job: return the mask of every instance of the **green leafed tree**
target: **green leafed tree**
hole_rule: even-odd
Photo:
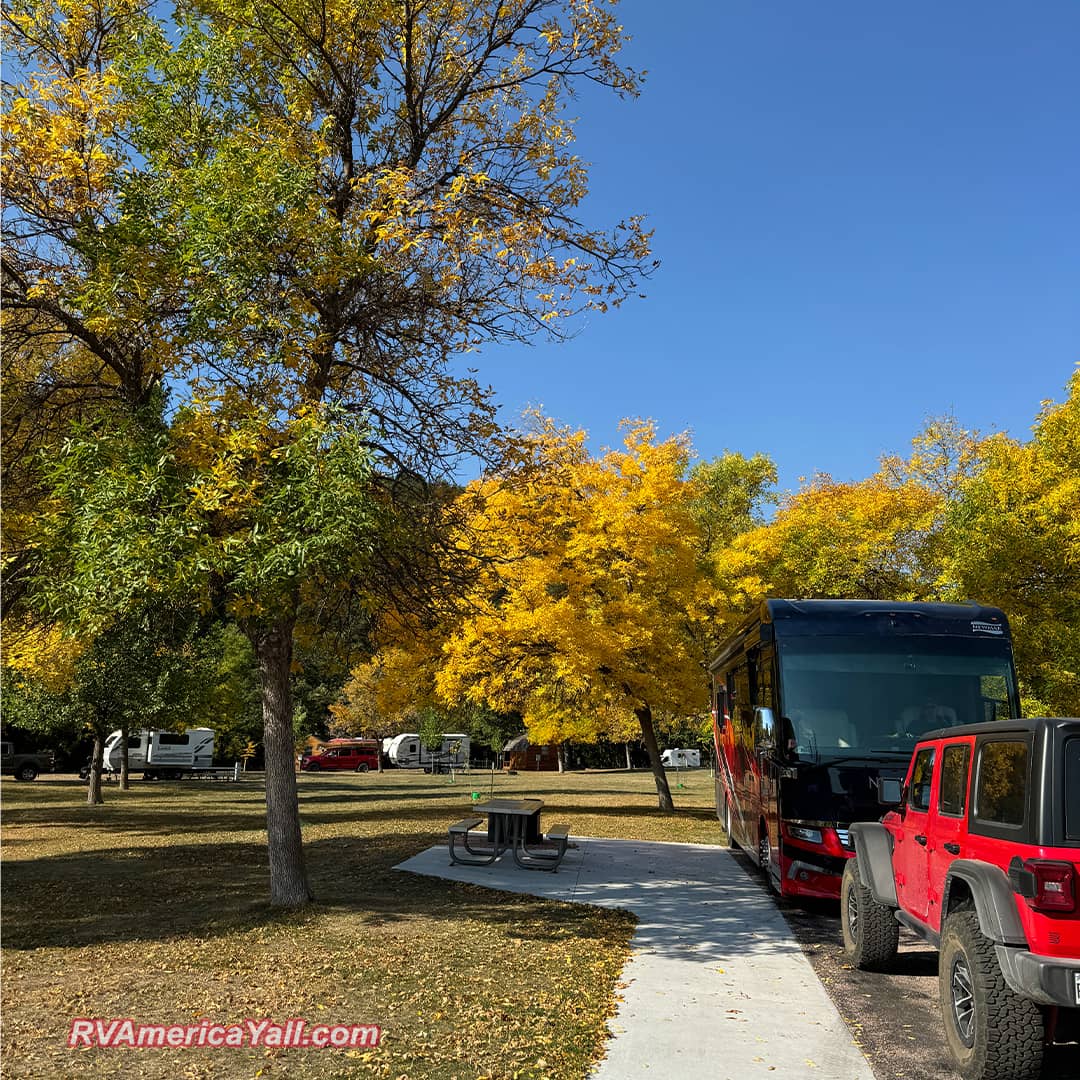
[[[104,739],[114,730],[134,734],[150,728],[178,729],[190,726],[192,717],[205,711],[217,661],[215,646],[195,613],[164,600],[124,610],[93,634],[74,660],[67,681],[51,684],[25,669],[8,669],[5,710],[8,720],[48,737],[81,729],[94,739],[87,801],[92,805],[103,802],[101,783]],[[126,761],[120,781],[126,788]]]
[[[83,0],[16,0],[7,25],[27,78],[7,88],[5,119],[17,238],[4,265],[5,305],[28,336],[44,325],[62,347],[93,355],[100,386],[119,384],[124,405],[143,408],[166,378],[216,402],[178,420],[149,457],[143,439],[127,483],[110,467],[91,492],[109,541],[80,537],[87,545],[112,546],[119,561],[97,581],[81,578],[83,612],[162,587],[183,587],[206,604],[224,603],[252,641],[259,669],[265,722],[272,901],[289,906],[308,901],[292,770],[290,668],[293,632],[308,590],[316,589],[341,531],[319,498],[329,482],[311,456],[308,424],[330,403],[355,419],[364,446],[356,458],[393,498],[399,477],[415,478],[408,504],[417,512],[424,482],[447,474],[464,453],[489,458],[497,431],[488,392],[449,366],[454,355],[485,343],[561,333],[576,312],[619,305],[648,272],[649,240],[639,218],[592,228],[581,213],[589,172],[574,152],[574,87],[588,83],[633,96],[638,78],[616,60],[625,36],[610,3],[576,0],[313,2],[309,0],[203,0],[178,4],[174,20],[126,0],[91,6]],[[390,555],[369,565],[366,592],[416,599],[415,575]],[[71,486],[56,473],[58,520],[81,529]],[[72,471],[93,458],[93,440],[74,440],[61,456]],[[371,535],[358,541],[364,513],[353,524],[357,552],[372,551]]]

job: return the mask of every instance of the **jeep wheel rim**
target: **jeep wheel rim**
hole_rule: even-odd
[[[859,921],[858,914],[858,903],[854,884],[848,888],[846,903],[846,910],[849,935],[852,941],[857,941],[858,925]]]
[[[953,961],[951,976],[951,990],[953,1015],[957,1031],[966,1047],[970,1048],[974,1043],[975,1013],[975,1004],[970,973],[965,958],[959,954]]]

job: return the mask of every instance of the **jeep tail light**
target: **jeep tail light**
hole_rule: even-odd
[[[1034,895],[1027,897],[1031,906],[1036,910],[1048,912],[1073,912],[1076,906],[1075,895],[1075,873],[1072,863],[1041,860],[1026,860],[1022,867],[1033,876]]]

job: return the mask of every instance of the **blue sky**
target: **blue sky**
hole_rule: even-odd
[[[635,39],[624,58],[649,74],[637,101],[590,93],[579,98],[578,153],[595,164],[587,219],[600,225],[639,211],[648,215],[662,266],[646,287],[647,300],[628,300],[621,311],[592,317],[569,344],[489,348],[472,360],[511,420],[529,403],[590,432],[595,446],[614,444],[623,416],[652,416],[665,434],[690,429],[702,458],[729,450],[770,453],[779,466],[782,491],[818,470],[846,480],[869,476],[883,452],[904,451],[927,417],[952,411],[965,426],[1026,437],[1043,398],[1060,398],[1080,353],[1080,5],[1073,0],[880,4],[791,0],[622,0],[620,18]]]

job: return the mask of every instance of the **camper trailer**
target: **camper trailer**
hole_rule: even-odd
[[[661,756],[662,765],[669,768],[700,768],[700,750],[672,748],[664,751]]]
[[[212,769],[215,732],[208,728],[192,728],[182,732],[147,730],[130,732],[128,736],[128,766],[131,773],[142,772],[145,779],[175,779],[187,774],[205,773]],[[121,731],[113,731],[105,742],[103,767],[106,772],[119,773],[122,765]]]
[[[467,734],[455,733],[442,735],[440,749],[432,751],[425,747],[419,735],[415,733],[405,733],[392,738],[386,747],[386,755],[390,765],[403,768],[422,768],[428,771],[443,771],[449,768],[460,768],[469,764],[470,738]]]

